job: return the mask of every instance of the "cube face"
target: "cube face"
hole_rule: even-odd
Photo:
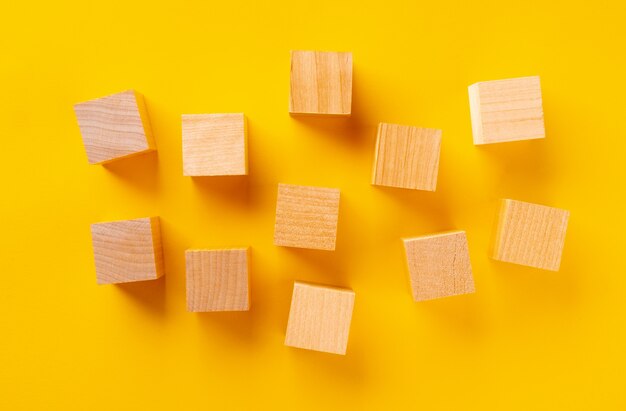
[[[96,223],[91,225],[92,238],[98,284],[122,283],[155,279],[163,275],[163,257],[160,233],[160,226],[158,217],[110,222]]]
[[[346,352],[350,326],[354,304],[355,294],[352,290],[311,284],[295,281],[286,335],[285,345],[305,349],[344,355]]]
[[[351,112],[352,92],[352,53],[346,52],[296,51],[291,51],[290,114],[350,116]]]
[[[441,130],[382,123],[379,124],[372,178],[372,184],[377,185],[401,188],[435,191],[437,182],[441,141]]]
[[[538,76],[475,83],[469,87],[470,106],[474,143],[475,145],[543,138],[545,133],[540,80]]]
[[[85,102],[76,104],[74,108],[88,159],[91,164],[105,163],[117,159],[153,150],[156,148],[152,137],[150,125],[143,96],[134,91],[131,90]]]
[[[336,241],[340,193],[339,189],[279,184],[278,189],[274,238],[274,244],[280,246],[328,250],[335,250]]]
[[[415,301],[422,301],[469,293],[473,293],[475,289],[470,260],[467,239],[464,231],[455,231],[412,238],[404,240],[404,244],[413,296]]]
[[[551,207],[513,200],[505,199],[501,203],[498,219],[498,223],[493,246],[492,258],[501,261],[554,271],[559,270],[569,216],[569,211]]]
[[[187,250],[185,254],[186,264],[187,310],[193,312],[230,311],[248,311],[250,306],[249,289],[249,270],[248,266],[249,248],[238,248],[236,249],[212,250]]]
[[[190,114],[182,116],[183,152],[183,175],[188,176],[246,175],[248,171],[247,150],[247,122],[243,113],[232,113],[230,114]]]

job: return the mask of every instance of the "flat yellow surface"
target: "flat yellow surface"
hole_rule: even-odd
[[[625,409],[626,346],[625,179],[626,14],[621,2],[522,1],[340,2],[334,0],[273,5],[265,2],[113,2],[4,2],[0,17],[0,409],[178,410],[201,409]],[[473,82],[527,75],[541,75],[547,136],[545,140],[477,147],[472,144],[467,88]],[[159,152],[102,166],[88,166],[72,107],[74,103],[131,88],[144,93]],[[569,209],[571,215],[561,270],[555,273],[490,261],[487,255],[498,198],[506,197]],[[92,222],[160,215],[167,275],[158,281],[119,286],[96,286],[89,226]],[[467,230],[477,293],[419,304],[412,301],[400,238],[451,229]],[[294,349],[283,345],[294,279],[354,288],[357,297],[346,357]],[[370,180],[377,123],[381,121],[444,129],[438,186],[435,193],[371,187]],[[353,51],[354,60],[353,118],[347,119],[292,118],[288,114],[290,49]],[[185,249],[250,245],[253,307],[248,313],[198,314],[185,312]],[[182,175],[181,113],[244,112],[249,119],[249,177],[191,179]],[[341,188],[337,251],[329,252],[282,248],[272,245],[276,191],[278,182]]]

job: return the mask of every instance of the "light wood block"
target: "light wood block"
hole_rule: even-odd
[[[132,90],[123,92],[81,103],[76,104],[74,108],[88,159],[91,164],[105,163],[114,160],[154,150],[156,149],[143,96]]]
[[[187,114],[182,116],[183,154],[183,175],[188,176],[210,176],[247,175],[248,171],[247,146],[247,122],[243,113],[232,113],[228,114]]]
[[[145,218],[110,222],[96,223],[91,225],[92,238],[97,278],[97,284],[121,283],[156,279],[163,275],[163,257],[159,217]]]
[[[551,207],[514,200],[506,199],[501,202],[492,253],[492,258],[501,261],[555,271],[559,271],[569,216],[569,211]]]
[[[346,52],[296,51],[291,51],[291,67],[290,114],[349,116],[351,112],[352,92],[352,53]]]
[[[211,250],[187,250],[185,254],[186,260],[186,275],[187,309],[192,312],[230,311],[248,311],[250,306],[249,287],[249,248],[237,248],[235,249]]]
[[[404,244],[414,301],[422,301],[469,293],[473,293],[475,290],[466,235],[464,231],[453,231],[405,239]]]
[[[481,82],[469,86],[470,109],[472,122],[474,145],[523,140],[545,138],[545,133],[540,80],[538,76]]]
[[[355,293],[351,289],[338,288],[295,281],[286,334],[285,345],[300,348],[338,354],[345,355],[348,341],[350,326],[354,304]]]
[[[339,189],[279,184],[278,189],[274,238],[274,244],[280,246],[328,250],[334,250],[336,241],[340,194]]]
[[[379,123],[378,132],[372,178],[372,184],[376,185],[430,191],[435,191],[437,182],[442,130],[399,125],[393,124]]]

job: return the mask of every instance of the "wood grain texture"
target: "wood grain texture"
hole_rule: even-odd
[[[183,175],[188,176],[246,175],[248,171],[247,146],[247,122],[243,113],[230,113],[228,114],[187,114],[182,116],[183,154]]]
[[[163,275],[163,257],[159,217],[136,219],[92,224],[91,228],[96,270],[98,284],[105,284],[131,282],[156,279]]]
[[[352,53],[346,52],[296,51],[291,51],[291,71],[290,104],[290,114],[350,116],[351,112],[352,94]]]
[[[274,238],[274,244],[280,246],[330,250],[334,250],[336,243],[340,193],[340,189],[292,185],[284,184],[279,184],[278,189]]]
[[[454,231],[404,239],[404,244],[414,301],[422,301],[463,294],[473,293],[475,289],[466,235],[464,231]]]
[[[551,207],[514,200],[506,199],[501,202],[492,250],[492,258],[501,261],[554,271],[559,271],[569,216],[569,211]]]
[[[249,287],[249,248],[237,248],[235,249],[211,250],[187,250],[185,254],[186,262],[186,275],[187,309],[192,312],[228,311],[248,311],[250,306]]]
[[[436,190],[442,134],[441,130],[399,125],[395,124],[379,123],[372,177],[372,184],[392,187],[432,191]]]
[[[545,137],[544,121],[540,80],[538,76],[481,82],[469,86],[470,108],[474,141],[475,145],[541,138]]]
[[[105,163],[114,160],[154,150],[156,149],[143,96],[132,90],[123,92],[81,103],[76,104],[74,108],[88,159],[91,164]]]
[[[350,326],[354,304],[355,293],[349,289],[331,287],[300,282],[296,281],[294,285],[293,293],[286,334],[285,345],[300,348],[338,354],[345,355],[347,347]]]

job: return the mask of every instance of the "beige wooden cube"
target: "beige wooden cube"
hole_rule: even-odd
[[[473,293],[475,290],[466,235],[464,231],[453,231],[405,239],[404,244],[413,296],[415,301],[422,301],[464,294]]]
[[[436,191],[442,130],[399,125],[395,124],[379,123],[372,177],[372,184],[383,186],[431,191]]]
[[[274,244],[280,246],[328,250],[334,250],[336,241],[340,194],[340,189],[292,185],[284,184],[279,184],[278,189],[274,238]]]
[[[230,311],[248,311],[250,306],[249,283],[249,248],[236,248],[234,249],[210,250],[187,250],[185,254],[186,260],[186,275],[187,309],[192,312]]]
[[[492,258],[501,261],[554,271],[559,271],[569,216],[569,211],[551,207],[514,200],[506,199],[501,202],[498,218],[498,222],[492,249]]]
[[[132,90],[76,104],[74,108],[88,159],[91,164],[105,163],[114,160],[154,150],[156,149],[143,96]]]
[[[349,116],[351,112],[352,94],[352,54],[348,52],[296,51],[291,51],[291,65],[290,114]]]
[[[347,347],[350,326],[354,304],[355,293],[351,289],[338,288],[295,281],[286,334],[285,345],[300,348],[337,354],[345,355]]]
[[[159,217],[145,218],[91,224],[92,237],[97,279],[97,284],[121,283],[156,279],[163,275],[163,257]]]
[[[481,82],[469,86],[470,107],[474,144],[478,145],[523,140],[545,138],[545,133],[540,80],[538,76]]]
[[[231,113],[229,114],[187,114],[182,116],[183,154],[183,175],[188,176],[212,176],[247,175],[248,171],[247,146],[247,122],[243,113]]]

